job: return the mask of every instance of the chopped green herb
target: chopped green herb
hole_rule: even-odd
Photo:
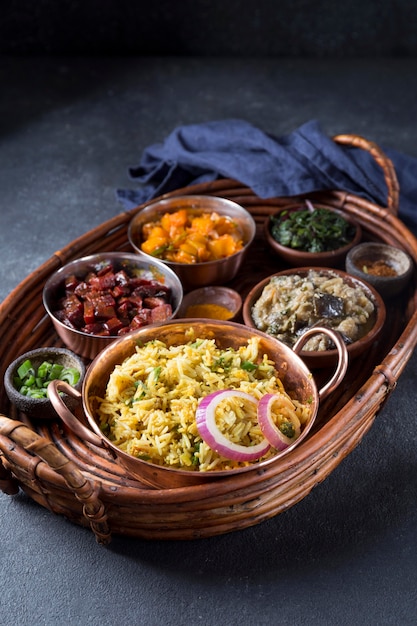
[[[286,437],[290,438],[290,439],[294,437],[295,433],[295,429],[293,424],[289,421],[285,421],[280,424],[279,428],[280,430]]]
[[[232,362],[228,356],[226,352],[219,357],[219,358],[214,361],[211,367],[211,371],[216,371],[220,370],[222,371],[226,371],[230,369],[233,363]]]
[[[136,388],[135,397],[135,401],[137,401],[145,397],[147,390],[146,385],[141,380],[137,380],[136,382],[135,380],[134,387]],[[140,390],[138,393],[138,389]]]
[[[155,257],[162,257],[167,248],[167,245],[163,245],[151,251],[151,255]]]
[[[250,361],[243,361],[241,365],[242,369],[243,369],[250,372],[256,370],[258,367],[258,365]]]
[[[355,234],[355,227],[341,215],[328,209],[319,207],[312,210],[306,209],[285,210],[277,216],[271,216],[271,235],[279,243],[287,247],[313,253],[335,250],[351,242]]]
[[[193,466],[197,466],[200,464],[200,460],[198,456],[196,456],[199,451],[200,445],[200,443],[196,443],[195,446],[194,453],[192,457],[192,464]]]
[[[199,339],[189,345],[191,346],[189,347],[194,348],[198,348],[203,342],[203,340]]]
[[[104,423],[100,425],[100,428],[103,433],[103,434],[108,435],[110,431],[110,427],[108,423]]]

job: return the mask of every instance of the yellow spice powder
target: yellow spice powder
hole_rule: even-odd
[[[233,317],[233,312],[226,308],[220,305],[208,303],[209,304],[199,304],[191,305],[187,308],[186,313],[186,317],[206,318],[223,320],[227,320]]]

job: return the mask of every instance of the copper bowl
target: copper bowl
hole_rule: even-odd
[[[161,260],[165,265],[173,270],[180,278],[185,291],[204,286],[225,284],[236,276],[245,258],[256,233],[256,224],[250,213],[240,205],[230,200],[214,196],[196,195],[188,195],[164,199],[153,202],[137,213],[132,219],[128,229],[128,237],[131,245],[135,251],[145,259],[151,259],[155,258],[141,250],[143,224],[149,222],[156,221],[166,213],[172,213],[182,209],[192,210],[194,214],[199,214],[215,212],[223,216],[227,216],[239,225],[242,235],[244,246],[240,251],[230,256],[217,260],[190,264]]]
[[[84,277],[98,265],[111,260],[116,270],[123,269],[142,277],[157,280],[171,289],[172,318],[176,315],[182,301],[183,291],[181,282],[176,274],[164,264],[154,259],[144,259],[133,253],[119,252],[103,252],[73,260],[55,272],[47,281],[43,290],[43,303],[57,333],[68,349],[88,359],[93,359],[102,349],[115,340],[117,336],[105,336],[89,334],[68,326],[59,320],[54,313],[59,299],[63,294],[65,279],[73,274],[80,278]]]
[[[365,294],[374,304],[374,313],[371,326],[366,329],[366,334],[359,339],[347,344],[347,352],[350,360],[354,359],[370,347],[377,339],[382,331],[386,317],[386,310],[384,302],[379,293],[370,285],[356,277],[352,276],[341,270],[319,267],[305,267],[303,268],[293,268],[268,276],[253,287],[244,300],[242,312],[244,323],[249,327],[253,329],[257,328],[252,315],[253,306],[260,297],[264,289],[275,276],[297,275],[306,276],[311,270],[316,272],[339,276],[351,287],[360,287]],[[324,368],[334,366],[337,361],[338,353],[336,349],[327,349],[329,350],[318,351],[300,350],[299,355],[310,368]],[[293,342],[298,338],[294,335]],[[321,325],[325,325],[324,321]]]
[[[266,469],[284,454],[288,453],[308,436],[316,417],[320,401],[326,397],[339,385],[345,374],[347,366],[347,353],[343,341],[334,333],[339,352],[339,360],[337,368],[326,384],[318,391],[312,375],[297,353],[304,343],[305,337],[293,349],[265,334],[237,323],[208,320],[191,320],[174,320],[160,326],[143,328],[112,343],[97,356],[88,369],[81,393],[60,382],[53,383],[53,387],[50,393],[55,409],[66,424],[76,435],[94,445],[107,449],[114,459],[124,467],[130,475],[150,486],[160,488],[172,488],[200,484],[245,472],[259,472]],[[247,343],[249,339],[255,335],[260,338],[260,349],[272,359],[283,383],[288,393],[296,399],[311,404],[311,415],[300,436],[290,447],[272,457],[246,467],[227,471],[211,471],[204,472],[183,470],[160,466],[130,455],[120,450],[103,434],[96,420],[94,405],[94,398],[103,396],[111,373],[115,367],[134,353],[137,343],[158,339],[169,345],[180,345],[188,341],[190,327],[194,330],[194,337],[215,339],[218,346],[222,348],[231,347],[235,349]],[[88,425],[87,429],[68,409],[60,396],[59,391],[69,393],[81,400]],[[313,329],[311,333],[320,332],[320,329]]]
[[[362,229],[359,223],[348,215],[330,207],[322,207],[318,205],[314,208],[323,208],[341,216],[346,222],[355,227],[355,233],[351,241],[336,249],[320,252],[310,252],[295,248],[283,245],[274,239],[271,230],[272,222],[273,218],[278,217],[285,211],[293,212],[307,209],[306,205],[298,204],[281,207],[277,212],[267,217],[264,222],[264,236],[271,250],[288,264],[293,267],[321,266],[326,267],[335,267],[342,266],[347,254],[351,248],[359,243],[362,237]]]

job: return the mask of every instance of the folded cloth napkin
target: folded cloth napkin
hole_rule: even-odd
[[[318,122],[314,120],[307,122],[289,135],[277,137],[265,132],[245,121],[236,118],[177,127],[162,143],[152,145],[145,149],[138,165],[129,169],[130,178],[141,186],[134,189],[118,189],[115,194],[125,208],[129,209],[160,195],[193,184],[211,181],[220,178],[232,178],[251,188],[255,194],[262,198],[303,194],[321,190],[346,190],[385,207],[387,192],[382,170],[370,154],[362,149],[339,145],[323,133]],[[399,216],[412,226],[417,226],[417,159],[388,148],[381,148],[393,163],[400,183],[400,201]]]

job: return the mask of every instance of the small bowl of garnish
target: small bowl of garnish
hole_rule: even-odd
[[[296,267],[313,266],[336,267],[343,263],[349,250],[360,242],[362,235],[361,225],[344,213],[332,208],[312,204],[308,199],[304,204],[297,204],[284,207],[275,213],[267,217],[264,224],[264,234],[267,242],[273,251],[290,265]]]
[[[222,320],[234,320],[241,311],[242,299],[238,292],[230,288],[222,286],[207,286],[187,293],[184,297],[177,318],[204,318]]]
[[[404,251],[396,247],[390,245],[377,242],[365,242],[356,246],[350,250],[346,258],[346,271],[350,274],[356,276],[372,285],[384,298],[390,298],[401,293],[408,283],[412,275],[414,267],[412,258]]]
[[[76,389],[81,389],[85,371],[85,366],[82,359],[68,349],[56,347],[42,347],[22,354],[9,365],[5,373],[4,382],[5,389],[10,401],[21,411],[30,417],[40,419],[50,419],[57,416],[48,396],[48,386],[52,380],[59,380],[64,381]],[[76,406],[74,399],[68,396],[65,401],[73,404],[71,406]]]
[[[256,233],[255,220],[245,208],[235,202],[221,197],[198,195],[187,195],[158,200],[151,203],[137,213],[131,220],[128,230],[128,238],[133,249],[143,258],[150,260],[158,259],[175,272],[181,280],[185,292],[204,286],[225,284],[237,275]]]

